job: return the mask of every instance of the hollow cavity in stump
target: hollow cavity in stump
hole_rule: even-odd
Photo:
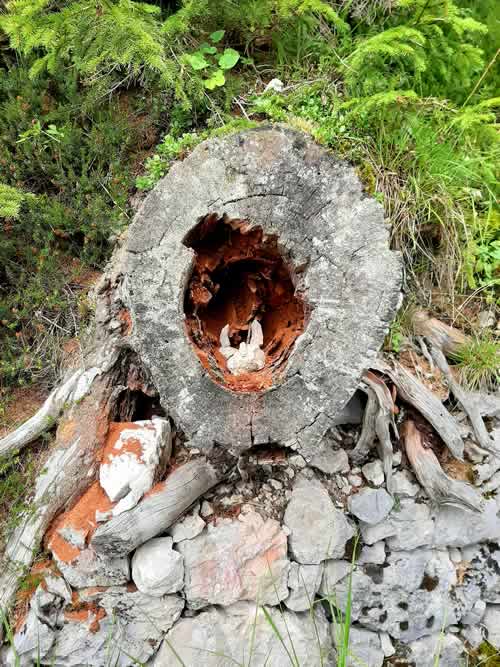
[[[208,214],[184,237],[184,244],[194,250],[195,257],[184,300],[187,331],[197,356],[214,381],[234,391],[253,392],[263,390],[278,382],[297,337],[305,330],[309,309],[302,294],[295,291],[295,270],[279,251],[277,236],[265,234],[260,226],[252,226],[248,221]],[[228,367],[227,359],[221,352],[221,333],[224,328],[232,348],[239,348],[240,344],[249,342],[250,327],[255,320],[262,326],[265,366],[257,371],[233,374]]]

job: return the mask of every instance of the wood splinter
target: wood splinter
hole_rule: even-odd
[[[442,468],[433,450],[425,446],[422,434],[412,420],[407,420],[401,429],[401,433],[407,456],[417,478],[428,494],[431,500],[437,504],[444,504],[453,505],[478,512],[483,510],[483,501],[481,496],[473,487],[466,483],[449,477]]]
[[[394,420],[394,413],[395,409],[392,396],[386,384],[376,375],[370,371],[366,371],[359,388],[367,395],[368,400],[363,420],[362,430],[357,444],[351,454],[352,461],[359,464],[364,461],[375,441],[377,442],[377,449],[383,464],[387,490],[392,494],[392,476],[393,450],[390,433],[391,427],[396,438],[399,438]]]

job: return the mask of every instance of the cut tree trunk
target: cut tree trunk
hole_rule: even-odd
[[[91,545],[97,552],[113,557],[120,557],[126,555],[151,538],[166,530],[176,521],[185,510],[207,491],[221,481],[222,476],[204,457],[189,462],[176,469],[134,508],[112,519],[97,529],[92,538]]]
[[[445,473],[432,449],[425,446],[422,435],[412,420],[407,420],[401,429],[402,437],[408,458],[417,478],[427,492],[432,501],[438,504],[450,504],[479,512],[483,509],[483,502],[480,494],[471,486],[464,482],[451,478]]]

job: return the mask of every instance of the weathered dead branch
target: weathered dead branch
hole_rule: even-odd
[[[427,492],[432,501],[438,504],[450,504],[476,511],[481,511],[483,504],[480,494],[471,486],[464,482],[452,478],[446,475],[433,451],[424,444],[422,435],[412,420],[407,420],[401,430],[407,456],[417,478]]]
[[[453,354],[464,344],[468,342],[468,337],[459,330],[444,323],[435,318],[429,316],[429,314],[422,310],[418,310],[414,314],[412,318],[413,329],[416,336],[427,339],[432,345],[441,349],[445,355]]]
[[[160,486],[147,496],[135,507],[129,511],[115,517],[96,530],[91,541],[91,546],[98,552],[114,557],[124,556],[149,539],[164,531],[177,520],[182,513],[202,495],[220,481],[222,476],[204,457],[189,462],[174,470]]]
[[[377,441],[377,450],[382,461],[388,491],[392,493],[392,475],[393,449],[390,434],[391,427],[396,438],[398,437],[397,429],[394,420],[394,404],[390,391],[384,382],[371,371],[366,371],[363,377],[360,387],[367,395],[368,401],[363,422],[362,431],[358,442],[351,455],[353,461],[360,463],[365,459],[374,442]]]
[[[397,388],[398,394],[428,420],[440,436],[455,458],[463,460],[464,445],[457,421],[453,417],[434,394],[422,384],[403,366],[395,361],[392,366],[382,361],[378,361],[374,368],[388,375]]]

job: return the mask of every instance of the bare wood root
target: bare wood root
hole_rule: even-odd
[[[72,405],[77,403],[88,393],[95,378],[110,368],[116,359],[114,348],[110,350],[103,350],[103,355],[92,367],[86,370],[81,368],[76,371],[61,385],[55,388],[48,397],[39,411],[19,427],[0,440],[0,456],[4,456],[14,451],[19,450],[35,440],[44,432],[52,428],[65,409]]]
[[[471,486],[464,482],[456,480],[446,475],[432,449],[425,447],[422,436],[413,421],[407,420],[402,429],[402,434],[406,453],[417,478],[427,492],[432,501],[438,504],[449,504],[479,512],[483,509],[483,502],[479,493]]]
[[[183,512],[207,491],[221,481],[222,476],[204,457],[189,462],[174,470],[167,478],[159,490],[144,498],[136,507],[112,519],[102,526],[94,533],[91,544],[95,551],[113,557],[124,556],[146,541],[164,531],[176,521]]]
[[[438,433],[455,458],[463,460],[464,445],[457,421],[452,416],[437,397],[400,364],[396,362],[392,365],[379,361],[373,367],[389,376],[395,385],[401,398],[412,406],[425,417]]]
[[[444,323],[435,318],[429,316],[425,311],[420,310],[415,312],[412,318],[413,328],[416,336],[426,338],[432,345],[441,349],[446,355],[455,353],[461,346],[468,342],[469,338],[459,330]]]
[[[368,396],[368,402],[364,417],[362,431],[358,442],[351,455],[353,461],[360,463],[364,460],[376,439],[378,452],[382,462],[388,491],[392,494],[392,477],[393,449],[390,434],[391,426],[396,437],[398,437],[396,426],[394,420],[394,406],[391,394],[385,383],[372,372],[366,371],[363,377],[361,388]]]
[[[478,444],[485,450],[495,455],[500,457],[500,451],[495,447],[494,443],[487,430],[476,403],[470,398],[468,394],[458,382],[454,378],[447,361],[441,349],[433,345],[431,352],[434,362],[446,378],[450,390],[462,407],[469,418],[475,434]]]

